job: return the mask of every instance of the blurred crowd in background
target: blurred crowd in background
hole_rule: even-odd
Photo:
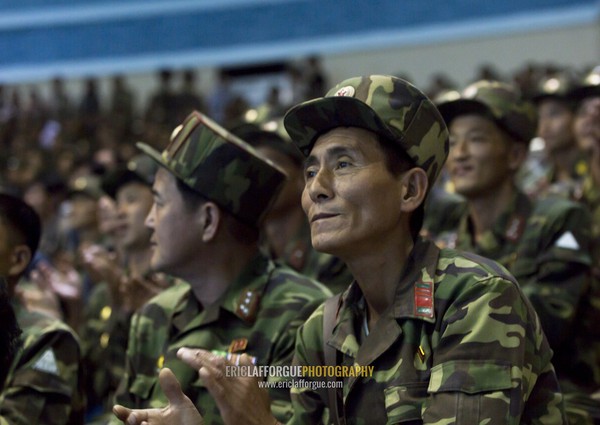
[[[274,85],[259,104],[254,104],[230,86],[231,75],[223,71],[211,91],[201,92],[198,86],[202,71],[162,69],[156,73],[156,90],[148,96],[148,102],[140,108],[137,99],[143,96],[130,88],[127,75],[117,75],[110,79],[110,96],[100,96],[99,81],[93,78],[85,80],[81,98],[73,98],[66,89],[64,80],[56,78],[52,81],[50,95],[44,98],[35,88],[20,86],[0,86],[0,192],[22,197],[40,216],[43,226],[40,248],[29,268],[31,272],[25,285],[20,285],[18,293],[25,305],[64,320],[76,330],[80,328],[95,281],[104,280],[97,277],[99,246],[103,255],[116,251],[114,236],[119,225],[115,200],[102,191],[102,180],[140,154],[134,143],[141,141],[162,151],[166,146],[176,126],[195,109],[202,112],[230,130],[244,123],[263,123],[281,118],[292,105],[325,94],[331,84],[317,57],[311,57],[300,67],[290,67],[287,72],[292,94],[286,97]],[[550,93],[552,88],[542,87],[555,76],[558,90],[574,89],[593,68],[573,69],[565,64],[529,64],[507,76],[485,64],[475,71],[470,81],[493,80],[515,84],[524,99],[534,100],[542,93]],[[522,190],[534,198],[551,184],[544,170],[550,156],[542,125],[530,146],[530,156],[520,176]],[[440,72],[423,89],[432,100],[450,99],[462,89]],[[164,281],[141,297],[136,287],[122,288],[122,303],[130,313],[164,286]],[[442,176],[431,202],[440,202],[440,212],[447,205],[445,195],[454,196],[451,183]],[[423,234],[436,234],[440,213],[427,222]],[[581,163],[579,178],[587,174],[588,165]],[[411,77],[399,71],[398,76],[410,81]],[[578,194],[573,192],[568,197],[575,200]],[[566,171],[565,181],[574,176]],[[585,148],[579,152],[585,158]]]

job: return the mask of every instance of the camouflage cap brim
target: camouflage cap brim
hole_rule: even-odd
[[[595,86],[585,86],[576,88],[570,92],[570,97],[574,100],[578,102],[590,97],[600,97],[600,84]]]
[[[150,146],[145,143],[141,142],[137,142],[136,147],[146,154],[155,161],[161,166],[165,168],[177,177],[183,179],[182,177],[178,175],[174,169],[170,167],[167,161],[162,154]]]
[[[285,171],[265,157],[250,145],[226,130],[200,112],[194,111],[186,119],[174,134],[162,154],[144,143],[136,143],[137,147],[189,188],[217,204],[241,221],[252,226],[258,226],[273,201],[286,178]]]
[[[373,109],[362,101],[351,97],[335,96],[331,97],[319,98],[299,104],[288,111],[284,118],[284,125],[292,137],[293,141],[304,155],[308,156],[317,138],[321,135],[337,127],[357,127],[372,131],[394,141],[397,137],[388,128]]]
[[[484,103],[473,99],[458,99],[458,100],[442,103],[437,106],[447,125],[449,127],[454,119],[459,116],[464,115],[475,114],[483,116],[496,123],[500,128],[518,141],[528,143],[534,135],[534,128],[531,126],[515,128],[506,122],[506,117],[499,111],[495,113],[494,110]]]
[[[490,119],[495,120],[499,119],[488,106],[481,102],[475,100],[463,99],[460,99],[438,104],[437,107],[448,126],[457,117],[461,115],[476,114],[486,116]]]

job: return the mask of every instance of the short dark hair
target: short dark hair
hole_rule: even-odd
[[[27,204],[22,200],[16,197],[9,195],[0,193],[0,220],[4,221],[10,229],[12,235],[18,239],[13,243],[25,243],[31,251],[31,258],[33,259],[39,245],[41,234],[41,222],[39,217],[32,207]]]
[[[7,290],[7,285],[4,279],[0,277],[0,366],[0,391],[1,391],[7,374],[12,362],[14,355],[18,349],[20,344],[19,337],[21,333]]]
[[[260,231],[254,226],[249,225],[241,221],[221,207],[219,207],[220,211],[230,219],[224,219],[225,227],[240,243],[247,244],[257,243]],[[189,211],[196,211],[203,203],[210,201],[201,194],[193,190],[182,181],[176,177],[176,185],[183,199],[184,207]]]
[[[378,136],[378,142],[385,154],[386,167],[392,175],[397,176],[417,166],[413,160],[408,155],[398,144],[382,136]],[[425,211],[424,210],[425,201],[411,214],[410,223],[411,237],[416,240],[421,230],[423,224]]]

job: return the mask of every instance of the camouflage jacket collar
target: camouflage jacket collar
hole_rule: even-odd
[[[248,323],[248,317],[239,309],[241,300],[245,299],[242,295],[249,292],[257,294],[258,300],[267,285],[271,273],[275,266],[265,255],[259,254],[247,265],[245,269],[240,275],[228,288],[220,300],[213,305],[203,309],[200,304],[194,296],[190,286],[185,295],[187,302],[180,302],[175,312],[173,323],[180,331],[210,324],[219,320],[223,310],[227,311]]]
[[[345,354],[354,358],[359,365],[367,365],[388,349],[395,340],[403,333],[399,323],[399,319],[415,319],[435,323],[434,302],[434,279],[438,266],[439,250],[431,241],[419,240],[415,245],[408,260],[405,272],[398,285],[393,303],[382,315],[377,324],[370,332],[368,336],[364,335],[362,328],[365,316],[365,303],[363,294],[355,280],[342,296],[341,306],[338,315],[338,320],[328,344]],[[365,347],[361,351],[361,345]]]
[[[501,214],[491,230],[485,233],[478,244],[474,244],[474,233],[471,219],[467,209],[460,221],[457,238],[457,248],[466,251],[470,251],[491,258],[498,260],[506,253],[511,253],[515,251],[515,247],[518,243],[525,229],[525,225],[528,218],[532,211],[532,202],[524,193],[515,188],[512,198],[506,208]]]

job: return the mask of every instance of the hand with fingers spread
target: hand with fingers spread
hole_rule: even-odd
[[[214,399],[218,407],[225,424],[234,425],[256,425],[279,424],[271,413],[269,396],[266,390],[258,387],[258,378],[252,377],[226,377],[226,366],[233,366],[233,364],[221,356],[217,356],[205,350],[200,349],[180,348],[176,354],[179,358],[193,368],[197,369],[204,384]],[[252,366],[253,362],[248,355],[243,354],[236,358],[235,364],[242,366]]]
[[[120,405],[114,406],[113,412],[124,424],[131,425],[170,425],[174,424],[183,425],[204,425],[202,417],[190,399],[183,393],[180,385],[175,376],[169,368],[163,368],[159,375],[159,383],[164,393],[169,401],[169,405],[163,408],[141,409],[130,409]]]
[[[125,272],[119,263],[117,254],[108,250],[104,247],[96,244],[92,244],[81,248],[79,253],[83,266],[94,282],[99,282],[101,281],[106,282],[112,294],[117,295],[123,279],[125,275]],[[114,296],[116,302],[120,297]]]

